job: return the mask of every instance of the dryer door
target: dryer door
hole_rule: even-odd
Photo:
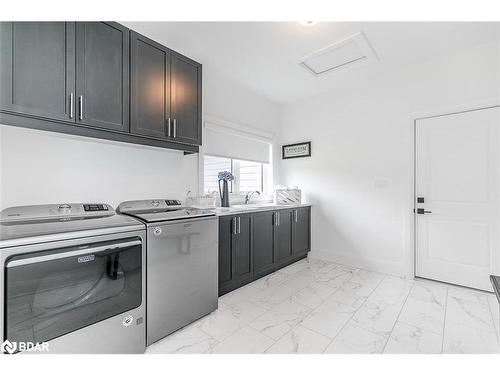
[[[30,342],[34,343],[47,341],[135,308],[142,304],[142,244],[140,238],[132,238],[101,242],[80,246],[69,247],[12,256],[5,264],[5,339],[17,342]]]

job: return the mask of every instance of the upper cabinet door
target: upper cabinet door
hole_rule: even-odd
[[[131,76],[131,106],[130,110],[131,126],[131,133],[160,138],[166,138],[168,133],[173,134],[172,123],[167,121],[170,114],[169,81],[169,50],[165,47],[133,31],[131,33]]]
[[[172,136],[175,141],[201,145],[201,134],[202,130],[201,126],[202,94],[202,65],[186,57],[171,51],[171,114],[173,130]]]
[[[74,107],[70,109],[72,98],[74,104],[75,74],[75,22],[0,22],[0,109],[54,120],[75,121]]]
[[[76,51],[77,123],[119,131],[129,131],[129,29],[116,23],[92,22],[77,22],[76,27]]]

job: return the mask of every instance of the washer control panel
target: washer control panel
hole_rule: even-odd
[[[63,220],[70,220],[80,218],[86,218],[108,216],[114,215],[115,213],[112,207],[103,203],[64,203],[60,204],[39,205],[12,207],[2,210],[0,214],[0,222],[4,223],[24,221],[29,221],[52,220],[56,221]]]
[[[108,211],[108,206],[104,204],[83,204],[83,207],[85,212],[94,211]]]
[[[178,200],[165,200],[165,201],[168,207],[169,206],[180,206],[181,204],[182,203]]]

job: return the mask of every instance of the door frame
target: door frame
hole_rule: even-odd
[[[417,153],[416,135],[417,129],[417,121],[432,118],[474,111],[492,108],[496,107],[500,107],[500,97],[496,97],[491,99],[486,99],[461,103],[455,105],[438,107],[429,110],[417,112],[411,114],[408,121],[409,125],[410,143],[408,158],[409,162],[408,166],[411,173],[408,186],[406,207],[405,240],[405,265],[404,276],[413,280],[416,276],[416,259],[417,255],[416,242],[416,223],[414,210],[416,209],[416,175]]]

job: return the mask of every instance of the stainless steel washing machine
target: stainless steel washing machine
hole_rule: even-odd
[[[145,247],[146,237],[144,224],[132,218],[116,214],[112,207],[106,204],[71,204],[12,207],[2,211],[0,221],[0,332],[4,352],[18,352],[31,348],[31,352],[44,351],[51,353],[143,353],[145,349]]]
[[[155,199],[124,202],[117,207],[117,212],[137,218],[147,225],[147,346],[158,340],[217,309],[218,305],[218,221],[213,210],[188,207],[183,206],[180,201],[171,199]]]

